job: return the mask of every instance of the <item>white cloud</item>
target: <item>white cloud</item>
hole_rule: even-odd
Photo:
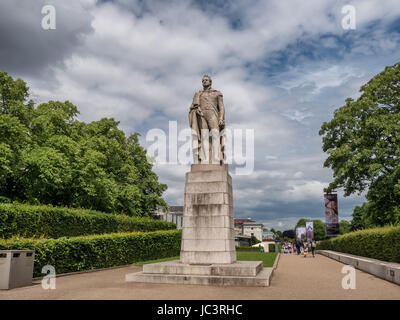
[[[251,6],[241,2],[233,2],[221,9],[201,10],[199,5],[184,1],[121,1],[96,4],[92,1],[81,2],[93,32],[82,33],[71,54],[62,57],[63,63],[50,63],[54,75],[51,79],[38,78],[32,73],[25,77],[38,101],[53,99],[68,100],[76,104],[81,112],[80,120],[89,121],[97,120],[102,117],[114,117],[121,122],[121,127],[128,133],[140,130],[143,138],[148,129],[155,128],[168,129],[168,120],[178,120],[178,128],[188,127],[187,114],[194,92],[200,89],[202,73],[210,73],[213,78],[213,86],[223,92],[228,126],[235,128],[253,128],[255,133],[255,172],[248,176],[234,176],[235,214],[240,217],[250,214],[263,221],[270,219],[284,227],[293,222],[294,207],[301,201],[319,210],[323,189],[331,179],[331,170],[321,168],[325,157],[322,151],[318,130],[322,122],[330,119],[333,110],[341,105],[346,97],[358,95],[359,86],[375,73],[383,69],[385,63],[394,63],[400,46],[398,34],[387,34],[385,27],[400,16],[400,8],[395,0],[389,0],[383,5],[377,0],[357,2],[357,29],[351,34],[341,28],[341,8],[347,1],[255,1]],[[155,167],[161,182],[169,185],[166,197],[170,205],[183,203],[184,174],[189,167],[167,166]],[[360,197],[343,200],[347,216]],[[240,19],[241,27],[234,29],[229,19],[230,15]],[[366,28],[369,24],[384,17],[384,21],[369,32]],[[298,218],[307,212],[306,205],[298,214]],[[309,42],[314,45],[311,53],[306,51]],[[342,39],[349,39],[348,48],[342,43]],[[327,49],[338,56],[333,59]],[[80,23],[83,15],[75,15]]]

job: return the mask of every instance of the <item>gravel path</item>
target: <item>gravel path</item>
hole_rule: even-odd
[[[142,270],[141,266],[132,266],[89,273],[66,276],[57,278],[57,288],[53,290],[46,290],[42,289],[40,280],[34,282],[33,286],[5,291],[0,291],[0,299],[150,299],[162,300],[175,299],[179,300],[192,299],[205,299],[209,300],[226,299],[236,300],[247,299],[348,299],[400,299],[400,286],[378,278],[358,270],[356,272],[356,290],[342,290],[341,281],[345,275],[340,272],[344,265],[338,262],[318,254],[316,258],[293,255],[281,255],[278,266],[273,276],[270,287],[223,287],[158,284],[148,284],[125,282],[125,274]]]

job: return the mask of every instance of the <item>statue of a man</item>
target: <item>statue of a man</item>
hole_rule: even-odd
[[[218,164],[224,163],[224,152],[225,138],[223,131],[225,128],[225,111],[223,101],[223,96],[221,92],[211,88],[212,80],[208,75],[204,75],[202,79],[203,90],[195,93],[189,113],[189,123],[192,130],[192,141],[194,162]]]

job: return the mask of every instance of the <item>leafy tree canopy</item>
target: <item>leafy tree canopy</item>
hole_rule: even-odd
[[[307,221],[311,221],[313,222],[314,234],[314,239],[318,241],[318,240],[322,240],[326,238],[326,230],[325,223],[320,220],[316,219],[317,220],[311,220],[303,218],[301,220],[300,218],[295,227],[295,229],[299,227],[305,227]]]
[[[323,136],[323,151],[329,155],[323,166],[332,168],[334,178],[325,192],[330,192],[338,188],[343,188],[346,196],[368,190],[367,197],[369,205],[363,208],[362,213],[369,222],[374,225],[383,225],[393,223],[400,223],[400,163],[399,159],[400,153],[400,62],[392,66],[386,67],[384,71],[374,77],[366,84],[361,87],[361,95],[356,101],[350,98],[346,99],[346,104],[335,111],[333,119],[328,122],[324,122],[319,133]]]
[[[262,242],[253,235],[249,240],[249,245],[252,246],[256,244],[260,243]]]
[[[295,239],[295,234],[294,230],[290,230],[292,229],[283,231],[282,236],[286,238],[293,239]]]
[[[5,72],[0,72],[0,197],[17,201],[94,209],[107,212],[118,212],[130,215],[146,215],[155,209],[157,205],[166,205],[161,196],[168,186],[158,183],[158,177],[152,170],[152,164],[147,161],[146,150],[139,145],[137,133],[127,137],[118,127],[119,122],[110,117],[88,123],[77,121],[78,108],[69,102],[50,101],[35,107],[33,101],[29,99],[28,87],[22,79],[15,80]]]
[[[343,234],[347,233],[351,231],[351,223],[348,221],[343,219],[339,221],[339,234]]]

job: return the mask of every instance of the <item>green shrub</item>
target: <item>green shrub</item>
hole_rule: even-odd
[[[259,247],[243,246],[236,246],[236,251],[239,252],[259,252],[260,250],[260,248]]]
[[[269,245],[268,243],[269,251],[270,252],[275,252],[275,244],[270,243]]]
[[[391,226],[389,227],[383,227],[356,231],[349,233],[327,240],[322,241],[317,244],[317,249],[322,250],[329,250],[352,254],[376,259],[384,261],[400,263],[400,226]]]
[[[12,204],[0,203],[0,238],[9,238],[16,236],[27,238],[36,238],[43,237],[48,238],[69,237],[85,235],[125,232],[142,231],[144,232],[162,230],[177,229],[174,223],[149,218],[131,217],[121,214],[112,214],[83,209],[74,209],[41,205],[37,206],[22,204]]]
[[[54,266],[57,274],[103,268],[129,264],[140,261],[170,257],[179,255],[181,240],[181,230],[171,230],[167,231],[122,233],[76,237],[71,238],[45,239],[14,239],[0,240],[0,250],[23,249],[30,249],[35,251],[34,277],[44,276],[41,272],[42,267],[46,265],[50,265]]]

